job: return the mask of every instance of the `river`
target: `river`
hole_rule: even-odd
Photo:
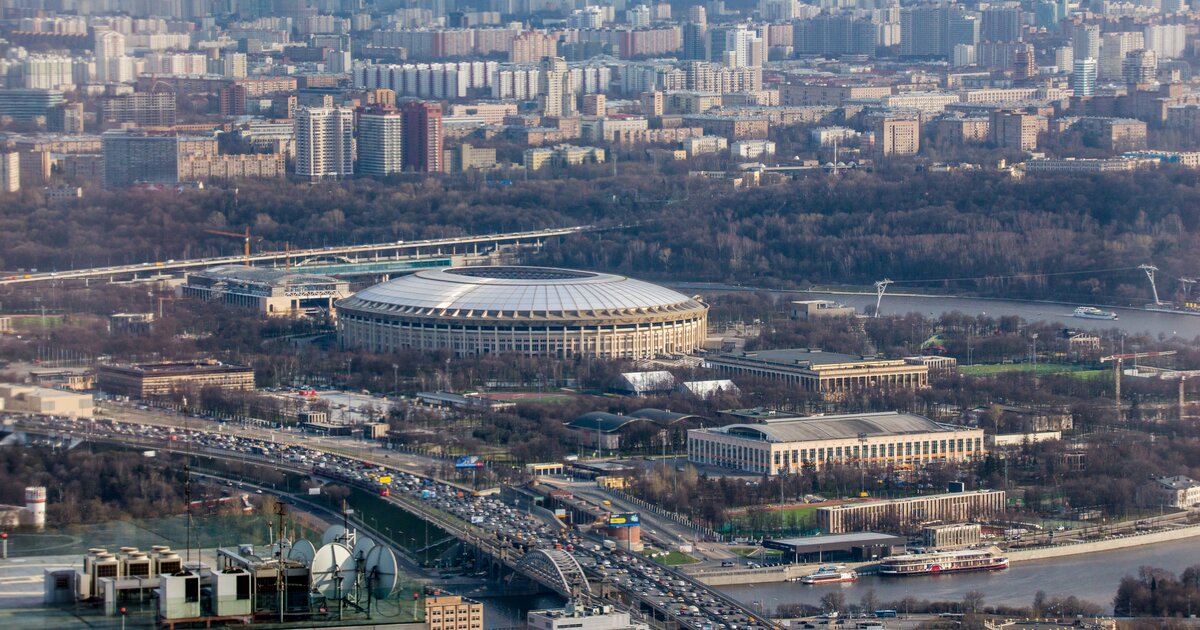
[[[968,591],[977,590],[984,593],[986,604],[1029,605],[1038,589],[1044,591],[1051,597],[1075,596],[1095,603],[1111,612],[1113,598],[1123,575],[1136,574],[1140,566],[1150,565],[1178,573],[1189,566],[1200,564],[1200,547],[1193,538],[1179,541],[1055,559],[1014,563],[1010,569],[995,572],[934,576],[891,578],[868,575],[853,583],[813,586],[787,582],[718,587],[723,591],[755,608],[761,606],[768,614],[780,604],[797,603],[818,604],[821,597],[832,589],[840,589],[849,603],[857,603],[866,592],[873,589],[880,603],[896,601],[908,596],[931,601],[961,601]]]
[[[916,312],[933,318],[943,313],[958,311],[968,315],[986,315],[994,317],[1016,315],[1028,321],[1061,322],[1064,326],[1077,329],[1101,331],[1118,329],[1128,334],[1149,333],[1153,335],[1177,336],[1190,341],[1200,336],[1200,316],[1146,311],[1134,308],[1102,307],[1116,313],[1120,319],[1114,321],[1077,318],[1072,316],[1073,309],[1084,304],[973,298],[948,296],[933,296],[905,293],[889,293],[884,296],[881,307],[881,314],[906,314]],[[875,293],[855,292],[783,292],[801,299],[828,299],[854,307],[863,314],[869,305],[873,310],[876,299]],[[678,290],[699,292],[700,294],[755,290],[725,285],[673,283]]]

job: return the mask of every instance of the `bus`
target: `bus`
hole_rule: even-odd
[[[896,610],[891,609],[875,610],[874,614],[876,618],[895,618],[898,616]]]

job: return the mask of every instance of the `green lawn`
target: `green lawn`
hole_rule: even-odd
[[[59,315],[53,316],[21,316],[13,317],[12,322],[12,327],[15,332],[39,331],[45,328],[52,327],[62,324],[65,320],[65,316]]]
[[[967,376],[991,376],[1004,373],[1033,372],[1035,366],[1026,363],[1018,364],[997,364],[959,365],[958,370],[960,374]],[[1036,374],[1045,375],[1069,373],[1078,378],[1095,378],[1102,375],[1107,374],[1107,370],[1101,370],[1089,369],[1083,366],[1052,364],[1037,364],[1036,369]]]
[[[667,566],[675,566],[691,564],[699,562],[699,560],[687,554],[677,551],[671,551],[664,555],[660,555],[653,559],[657,562]]]

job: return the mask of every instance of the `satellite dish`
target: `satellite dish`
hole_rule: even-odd
[[[344,540],[346,536],[346,528],[341,525],[333,525],[326,529],[322,537],[322,545],[328,545],[334,542],[338,542]]]
[[[294,543],[287,557],[291,560],[300,562],[307,566],[311,565],[316,554],[316,548],[311,542],[305,539],[300,539]]]
[[[355,563],[351,555],[351,549],[345,545],[338,543],[331,543],[323,546],[317,550],[310,569],[312,589],[327,598],[344,598],[351,594],[356,576]]]
[[[399,567],[395,556],[391,549],[384,545],[377,545],[367,554],[366,573],[372,593],[377,599],[388,599],[396,589],[399,577]]]
[[[362,559],[365,560],[368,556],[369,552],[377,545],[370,537],[363,535],[356,536],[354,545],[352,549],[352,557],[356,560]]]

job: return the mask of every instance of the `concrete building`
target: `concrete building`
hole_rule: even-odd
[[[825,533],[837,533],[883,529],[903,533],[919,531],[924,524],[936,522],[963,522],[989,519],[1003,514],[1006,507],[1006,491],[979,490],[971,492],[964,492],[865,502],[817,508],[817,527]]]
[[[17,151],[0,153],[0,191],[4,192],[13,193],[19,191],[21,186],[20,159],[20,155]]]
[[[1071,78],[1071,86],[1075,96],[1085,97],[1094,96],[1098,79],[1098,65],[1095,58],[1076,58],[1074,61],[1073,70]]]
[[[484,608],[481,603],[464,597],[453,595],[426,596],[425,603],[425,616],[427,630],[484,630]]]
[[[541,61],[538,82],[538,93],[539,111],[545,116],[572,116],[577,113],[574,83],[571,79],[571,74],[568,68],[566,60],[560,57],[548,57]]]
[[[531,630],[650,630],[646,623],[632,621],[630,613],[616,610],[610,605],[591,607],[568,602],[565,609],[533,610],[527,614],[527,627]]]
[[[527,170],[539,170],[546,166],[568,167],[588,163],[605,163],[605,150],[597,147],[566,145],[558,145],[552,148],[537,148],[525,150],[523,164]]]
[[[707,366],[732,377],[745,376],[781,380],[805,391],[822,393],[826,398],[837,399],[861,391],[899,388],[920,389],[928,386],[928,368],[924,365],[912,365],[901,359],[883,359],[858,355],[850,355],[823,351],[819,349],[784,349],[719,355],[706,359]]]
[[[353,110],[339,107],[299,108],[295,113],[296,175],[314,181],[323,179],[350,177],[353,173]]]
[[[216,387],[224,390],[249,391],[254,389],[254,373],[251,367],[226,364],[213,360],[120,365],[112,364],[100,365],[97,370],[97,387],[108,394],[123,395],[133,398],[147,398],[167,395],[177,392],[192,392],[207,387]]]
[[[155,93],[135,93],[107,98],[101,101],[99,114],[101,125],[120,125],[130,123],[143,127],[148,126],[173,126],[176,122],[176,96],[174,92],[159,92]]]
[[[773,158],[775,154],[776,146],[773,141],[765,140],[741,140],[730,144],[731,157],[739,159],[752,159]]]
[[[973,546],[981,542],[982,538],[981,526],[977,523],[957,523],[952,524],[928,526],[922,529],[922,537],[924,545],[929,549],[946,550]]]
[[[385,108],[366,110],[358,115],[357,173],[361,175],[384,176],[403,172],[403,118],[398,110]]]
[[[178,181],[178,138],[173,135],[151,135],[138,131],[114,131],[105,132],[102,137],[105,186],[110,188],[125,187],[141,182],[158,184],[165,183],[174,183]]]
[[[1100,79],[1107,81],[1122,81],[1124,60],[1129,53],[1144,48],[1144,37],[1142,31],[1118,31],[1116,32],[1106,32],[1101,34],[1101,45],[1098,70]]]
[[[737,424],[714,428],[696,429],[688,432],[688,458],[690,462],[770,475],[789,474],[836,464],[853,465],[910,467],[933,462],[956,461],[972,461],[984,456],[983,430],[941,425],[921,416],[889,412],[785,419],[758,424]]]
[[[270,316],[332,315],[334,302],[351,294],[348,282],[330,277],[272,269],[227,265],[189,273],[182,288],[183,295],[207,301],[215,301],[251,309]]]
[[[796,563],[805,562],[825,563],[832,562],[861,562],[877,560],[904,552],[907,540],[901,537],[871,532],[856,532],[843,534],[807,536],[800,538],[769,540],[763,542],[763,548],[782,551],[786,562]]]
[[[410,101],[402,104],[401,111],[403,119],[403,162],[404,170],[417,172],[436,173],[444,172],[444,134],[442,110],[440,104],[430,102]]]
[[[805,300],[801,301],[791,301],[791,319],[808,320],[829,317],[845,317],[854,316],[856,312],[854,307],[848,306],[829,300]]]
[[[996,146],[1024,151],[1032,151],[1037,148],[1038,136],[1041,126],[1037,116],[1026,112],[1011,110],[998,110],[990,113],[989,120],[989,141]]]
[[[0,384],[0,411],[41,415],[87,418],[93,417],[94,403],[92,395],[47,388],[14,384]]]
[[[490,170],[498,167],[496,148],[483,148],[464,143],[458,147],[444,151],[444,163],[446,167],[446,172],[461,172],[473,170]]]
[[[875,141],[875,151],[881,156],[907,156],[916,155],[920,149],[920,119],[915,116],[882,115],[877,117],[874,125]]]

